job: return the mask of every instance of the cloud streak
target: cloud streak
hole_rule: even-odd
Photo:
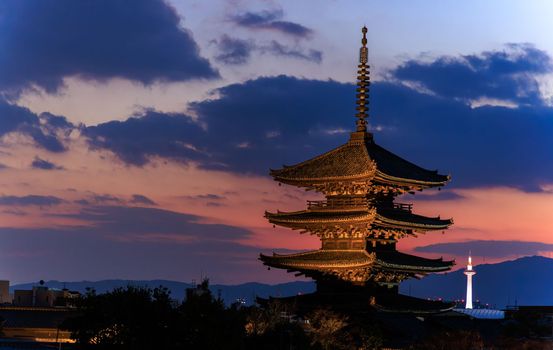
[[[0,206],[13,206],[17,207],[38,206],[53,206],[58,205],[64,202],[64,200],[60,198],[53,196],[34,195],[18,196],[8,195],[0,196]]]
[[[312,35],[313,31],[310,29],[298,23],[282,20],[284,13],[280,10],[265,10],[267,11],[253,12],[247,12],[237,15],[231,17],[231,21],[237,25],[254,30],[269,30],[279,32],[291,36],[301,38],[306,38]]]
[[[35,157],[31,164],[31,167],[35,169],[48,170],[61,170],[65,169],[61,166],[57,165],[56,164],[41,158],[37,156],[38,157]]]
[[[283,44],[275,40],[271,40],[268,44],[259,44],[252,40],[244,40],[223,35],[216,43],[219,53],[214,57],[218,61],[228,65],[242,65],[249,62],[253,53],[256,52],[261,54],[302,60],[319,64],[323,59],[323,52],[313,49],[305,49],[297,45],[291,46]]]
[[[0,137],[4,136],[11,133],[16,133],[28,136],[40,147],[51,152],[64,152],[66,148],[62,141],[62,138],[58,135],[58,131],[61,131],[63,137],[63,131],[73,127],[65,118],[56,116],[46,113],[39,116],[29,110],[29,109],[8,103],[0,97]]]
[[[424,62],[416,60],[410,60],[390,71],[392,77],[401,81],[414,83],[443,97],[474,101],[484,98],[519,104],[542,104],[542,98],[536,76],[548,73],[553,71],[553,61],[547,53],[528,44],[508,44],[504,51],[487,51],[477,55],[465,55],[456,57],[442,56],[430,62]]]
[[[475,256],[494,258],[503,258],[517,256],[537,255],[540,253],[553,251],[553,244],[544,243],[542,242],[520,241],[473,240],[473,241],[442,243],[434,244],[415,248],[414,250],[418,252],[448,254],[459,256],[467,256],[469,251]]]

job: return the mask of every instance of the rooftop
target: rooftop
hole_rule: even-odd
[[[371,181],[396,186],[424,188],[444,186],[449,181],[449,176],[439,174],[435,171],[424,169],[398,156],[374,143],[371,134],[366,132],[354,132],[349,142],[319,156],[292,166],[286,166],[278,170],[271,170],[271,174],[277,181],[288,184],[307,187],[312,183],[339,181]]]

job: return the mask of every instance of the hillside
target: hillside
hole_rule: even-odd
[[[553,305],[553,259],[540,256],[532,256],[495,264],[487,264],[477,265],[474,269],[477,273],[473,278],[473,290],[474,300],[478,299],[482,302],[491,304],[498,308],[503,308],[508,304],[512,305],[516,302],[520,305]],[[420,280],[410,280],[403,283],[400,288],[401,293],[418,297],[433,298],[441,297],[449,300],[464,299],[466,291],[466,277],[461,269],[454,272],[445,274],[428,276]]]
[[[475,266],[476,275],[473,280],[473,294],[476,299],[502,309],[508,304],[512,305],[516,302],[520,305],[553,305],[553,259],[539,256],[533,256],[495,264],[484,264]],[[255,295],[262,297],[275,296],[287,296],[315,291],[315,284],[311,282],[298,281],[272,285],[253,282],[235,285],[223,285],[215,284],[210,286],[214,295],[220,295],[227,304],[234,302],[237,298],[244,298],[247,304],[252,304]],[[403,283],[400,288],[402,294],[425,298],[443,298],[449,300],[464,299],[465,295],[466,281],[463,271],[459,270],[451,273],[429,276],[419,280],[410,280]],[[93,282],[89,281],[73,282],[47,281],[46,285],[52,288],[64,288],[85,292],[87,288],[93,288],[99,293],[131,284],[154,288],[161,285],[170,289],[172,297],[181,301],[184,297],[185,289],[191,287],[191,283],[163,280],[135,281],[125,280],[103,280]],[[30,283],[13,286],[9,289],[29,289],[34,285]]]
[[[286,296],[295,295],[299,293],[308,293],[314,291],[315,285],[311,282],[298,281],[273,285],[252,282],[235,285],[224,285],[214,284],[209,286],[215,296],[219,295],[228,305],[240,298],[245,300],[247,304],[251,304],[254,300],[254,296],[266,297],[271,296]],[[60,289],[65,288],[85,293],[88,287],[94,289],[98,293],[102,293],[120,287],[124,287],[128,285],[145,286],[152,288],[163,286],[169,289],[173,298],[179,300],[183,300],[185,293],[185,289],[192,287],[192,284],[182,282],[166,280],[111,280],[91,281],[65,282],[50,280],[45,283],[47,287]],[[11,293],[15,289],[30,289],[37,283],[28,283],[15,285],[10,287]]]

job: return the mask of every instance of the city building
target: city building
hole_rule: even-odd
[[[294,254],[284,254],[260,255],[260,259],[266,266],[282,269],[312,278],[317,282],[317,289],[315,293],[287,298],[297,305],[307,307],[329,304],[336,309],[364,310],[368,307],[382,311],[418,313],[434,313],[453,309],[454,304],[419,299],[398,294],[398,286],[401,281],[414,277],[419,278],[428,274],[450,270],[454,262],[441,259],[429,259],[399,252],[396,248],[396,243],[403,238],[432,231],[443,232],[454,222],[450,219],[423,216],[413,213],[411,204],[397,203],[394,198],[399,195],[444,186],[451,178],[434,171],[424,169],[398,156],[376,144],[372,133],[367,130],[370,79],[369,74],[366,30],[364,26],[358,69],[356,102],[357,118],[355,131],[351,133],[347,143],[323,154],[298,164],[271,171],[272,176],[277,182],[323,193],[326,199],[318,201],[308,201],[306,210],[291,212],[266,212],[265,216],[270,223],[318,236],[321,242],[321,249]]]
[[[73,307],[76,301],[82,295],[76,291],[71,291],[65,288],[61,289],[52,289],[45,286],[43,281],[41,281],[38,286],[33,286],[31,290],[14,290],[13,299],[13,305],[17,306],[32,307]]]
[[[10,282],[7,280],[0,280],[0,304],[5,304],[13,302],[11,296],[9,292],[9,288]]]
[[[60,290],[48,288],[43,281],[29,290],[14,290],[13,299],[9,293],[9,281],[0,281],[0,296],[4,302],[0,305],[0,318],[2,322],[2,334],[4,340],[9,341],[56,342],[71,342],[70,333],[59,328],[62,322],[76,313],[75,305],[77,300],[82,296],[79,292],[69,290],[65,288]]]

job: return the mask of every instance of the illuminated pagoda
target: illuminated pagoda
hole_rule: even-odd
[[[326,198],[320,201],[308,201],[306,210],[291,212],[266,212],[265,216],[270,223],[319,236],[321,243],[321,249],[294,254],[260,255],[260,259],[266,266],[282,269],[312,278],[317,282],[317,292],[292,299],[300,303],[318,305],[327,301],[334,306],[338,303],[355,308],[355,304],[369,305],[376,310],[399,312],[438,312],[451,309],[453,305],[413,298],[398,294],[398,283],[408,278],[419,278],[430,273],[449,271],[455,262],[438,259],[428,259],[396,251],[396,244],[401,238],[431,231],[443,231],[452,224],[452,220],[418,215],[412,212],[412,205],[394,202],[396,196],[426,189],[444,186],[450,178],[437,172],[424,169],[390,152],[376,144],[371,133],[367,131],[368,103],[370,82],[366,33],[368,28],[364,27],[358,69],[356,103],[356,128],[347,143],[321,155],[298,164],[271,171],[271,176],[278,182],[322,193]]]

